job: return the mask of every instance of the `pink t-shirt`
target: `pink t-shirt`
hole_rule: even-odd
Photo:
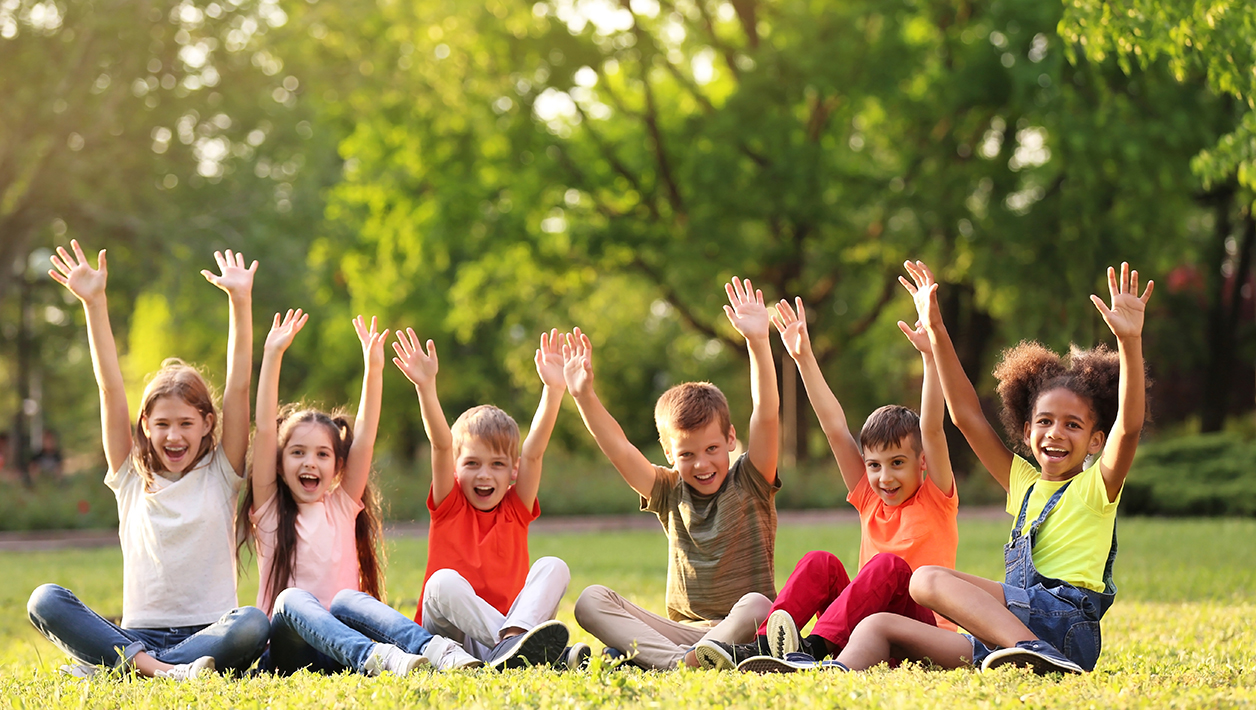
[[[355,533],[355,519],[364,506],[360,501],[354,500],[338,485],[326,494],[321,502],[298,505],[296,555],[292,579],[273,594],[267,594],[266,587],[271,571],[278,520],[277,493],[249,515],[256,528],[259,576],[258,607],[270,613],[274,599],[283,588],[293,587],[308,591],[316,597],[324,607],[329,607],[335,595],[343,589],[359,590],[359,569]]]

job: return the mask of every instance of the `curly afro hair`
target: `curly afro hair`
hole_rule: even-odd
[[[1097,428],[1107,434],[1113,427],[1119,408],[1119,386],[1120,365],[1118,353],[1101,344],[1085,351],[1072,344],[1067,356],[1062,356],[1034,341],[1024,341],[1004,351],[993,373],[998,382],[997,392],[1002,402],[1001,419],[1009,438],[1022,453],[1031,454],[1024,445],[1024,426],[1031,419],[1038,398],[1045,392],[1064,387],[1090,402]]]

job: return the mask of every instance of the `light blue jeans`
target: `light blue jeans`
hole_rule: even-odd
[[[334,598],[331,610],[325,609],[315,596],[301,589],[289,588],[280,593],[275,602],[271,623],[271,644],[267,666],[284,676],[303,668],[321,672],[339,672],[348,668],[361,673],[377,642],[394,644],[407,653],[420,654],[433,636],[419,625],[385,604],[364,593],[352,590],[343,590]]]
[[[86,664],[114,667],[127,663],[138,653],[144,652],[165,663],[176,664],[188,663],[202,656],[212,656],[219,670],[245,671],[261,654],[267,640],[270,625],[263,611],[254,607],[241,607],[228,612],[214,624],[168,628],[123,628],[105,619],[82,603],[71,591],[54,584],[45,584],[35,589],[28,602],[28,615],[33,625],[49,640],[75,659]]]

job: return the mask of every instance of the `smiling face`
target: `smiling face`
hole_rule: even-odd
[[[1067,388],[1059,387],[1041,393],[1034,404],[1032,417],[1024,426],[1024,441],[1039,464],[1044,478],[1058,480],[1070,478],[1083,470],[1086,457],[1102,450],[1106,434],[1096,427],[1095,414],[1090,402]]]
[[[506,453],[497,449],[484,439],[477,437],[467,437],[460,447],[455,463],[455,477],[464,496],[476,510],[486,511],[494,509],[506,495],[517,474],[518,460]]]
[[[149,439],[163,473],[171,473],[177,477],[185,473],[196,457],[203,440],[213,429],[213,414],[205,415],[179,397],[171,396],[162,396],[154,399],[147,414],[141,418],[142,433]]]
[[[281,453],[281,467],[283,480],[297,503],[311,503],[320,501],[337,480],[338,468],[332,436],[325,425],[312,421],[293,425]]]
[[[925,460],[922,452],[918,450],[913,437],[905,437],[902,441],[882,447],[871,445],[865,447],[864,454],[865,471],[870,487],[887,506],[897,506],[912,498],[921,485],[925,466]]]
[[[670,432],[663,441],[663,448],[668,461],[679,473],[683,481],[704,496],[717,492],[727,476],[729,468],[729,452],[736,447],[735,430],[731,425],[723,431],[717,417],[705,425],[694,430],[681,430]]]

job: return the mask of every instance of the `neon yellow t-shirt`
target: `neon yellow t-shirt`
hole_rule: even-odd
[[[1111,546],[1120,493],[1114,501],[1108,501],[1106,488],[1097,459],[1094,464],[1071,479],[1072,483],[1039,529],[1032,554],[1034,565],[1042,576],[1063,580],[1075,586],[1099,592],[1104,592],[1104,570]],[[1010,473],[1010,483],[1006,509],[1014,518],[1018,515],[1026,490],[1034,485],[1021,534],[1028,535],[1031,524],[1040,514],[1050,497],[1068,481],[1043,481],[1038,470],[1020,456],[1015,456]]]

